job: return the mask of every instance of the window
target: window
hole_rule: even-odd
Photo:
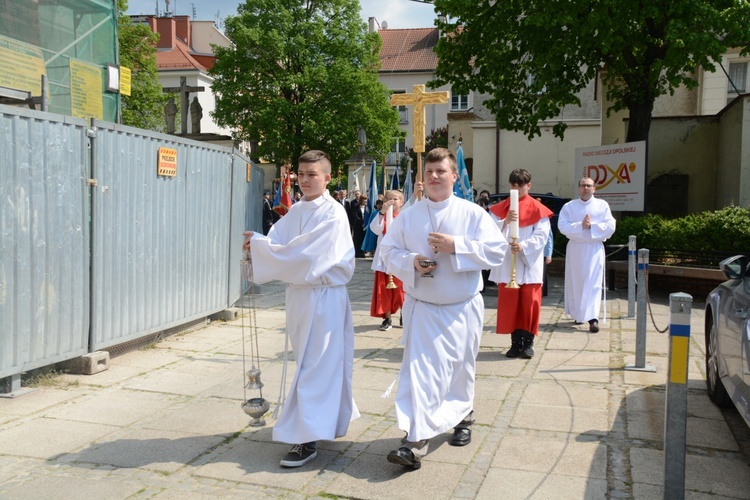
[[[451,94],[451,106],[450,111],[466,111],[469,109],[468,102],[468,95],[461,95]]]
[[[735,62],[730,64],[728,73],[729,77],[727,92],[727,103],[730,102],[739,95],[747,92],[748,72],[748,62]]]
[[[394,108],[397,108],[399,115],[399,124],[409,124],[408,111],[408,107],[401,105],[403,106],[394,106]],[[395,90],[391,92],[394,94],[403,94],[406,92],[403,90]]]

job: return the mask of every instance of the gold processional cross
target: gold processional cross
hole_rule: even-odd
[[[448,102],[449,98],[449,91],[425,92],[426,86],[421,84],[413,86],[413,93],[409,94],[393,94],[389,103],[393,106],[411,105],[414,107],[413,116],[413,148],[417,155],[417,180],[421,182],[423,178],[422,171],[422,155],[425,151],[425,125],[426,119],[425,104],[444,104]],[[421,191],[417,193],[418,199],[421,199]]]

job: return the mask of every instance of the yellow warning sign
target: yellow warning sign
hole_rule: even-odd
[[[159,148],[158,153],[157,175],[175,177],[177,173],[177,150],[172,148]]]

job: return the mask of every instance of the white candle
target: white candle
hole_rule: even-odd
[[[510,190],[510,211],[515,211],[518,215],[518,190]],[[510,226],[509,235],[512,238],[519,238],[519,224],[517,219],[510,222]]]

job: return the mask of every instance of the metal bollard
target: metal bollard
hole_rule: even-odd
[[[690,323],[692,296],[685,293],[672,293],[670,297],[670,342],[667,385],[665,403],[664,442],[664,484],[663,499],[684,499],[685,493],[686,440],[687,428],[687,387],[690,334]]]
[[[656,372],[655,366],[651,365],[646,365],[645,361],[646,349],[646,336],[647,316],[648,312],[647,307],[646,272],[648,271],[649,249],[642,249],[638,251],[638,285],[637,290],[638,302],[636,322],[636,340],[635,365],[626,365],[625,370]]]
[[[636,251],[636,235],[629,235],[628,252],[628,311],[627,318],[635,318],[636,283],[636,260],[637,256]]]

